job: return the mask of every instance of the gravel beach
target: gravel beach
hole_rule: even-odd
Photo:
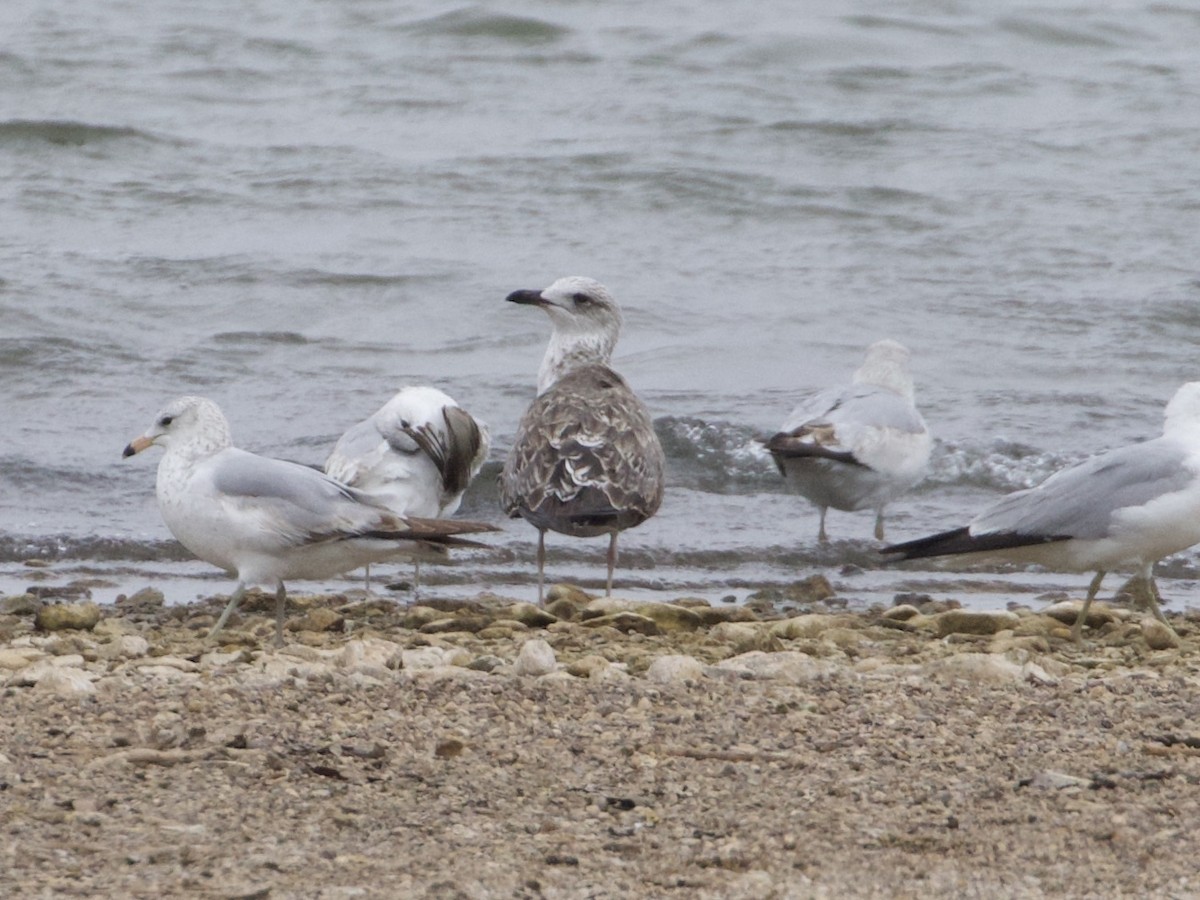
[[[172,607],[151,587],[102,608],[83,599],[24,595],[0,598],[0,894],[16,897],[425,898],[1200,897],[1195,828],[1200,809],[1200,622],[1173,616],[1180,641],[1140,612],[1098,604],[1082,648],[1066,640],[1074,605],[973,614],[920,596],[898,597],[894,607],[846,612],[819,575],[739,607],[678,598],[661,605],[594,599],[567,585],[556,586],[545,610],[489,594],[423,607],[342,595],[293,597],[286,647],[272,648],[272,598],[256,593],[214,644],[203,639],[225,598]]]

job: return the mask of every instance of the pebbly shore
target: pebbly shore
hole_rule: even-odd
[[[204,639],[226,598],[171,607],[150,587],[105,606],[39,591],[0,599],[0,894],[26,897],[421,898],[1200,897],[1195,848],[1200,803],[1200,620],[1172,617],[1177,636],[1141,612],[1097,603],[1082,647],[1068,640],[1075,603],[974,613],[920,596],[899,596],[891,607],[848,611],[820,575],[737,607],[682,597],[658,604],[596,598],[568,585],[555,586],[544,609],[491,594],[409,607],[383,598],[335,595],[292,597],[284,648],[273,648],[273,598],[255,591],[216,642]]]

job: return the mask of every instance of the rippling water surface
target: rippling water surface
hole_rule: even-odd
[[[549,326],[537,313],[502,302],[510,289],[543,286],[561,274],[590,274],[608,285],[627,310],[617,364],[649,402],[669,453],[670,488],[660,516],[623,538],[626,586],[723,597],[822,570],[851,598],[888,597],[898,589],[947,587],[943,570],[881,569],[871,550],[871,514],[830,513],[833,547],[815,546],[816,513],[787,492],[758,443],[806,392],[850,375],[868,342],[890,335],[912,348],[919,401],[939,440],[930,479],[890,515],[891,537],[905,538],[960,524],[985,503],[1096,451],[1158,434],[1163,405],[1180,382],[1200,378],[1200,66],[1200,13],[1192,5],[1142,2],[1019,5],[958,2],[760,4],[531,2],[518,7],[275,0],[109,3],[8,1],[0,11],[0,362],[4,412],[0,454],[0,588],[24,586],[30,558],[50,559],[55,579],[101,571],[112,594],[170,577],[179,601],[228,582],[175,547],[153,504],[153,460],[119,455],[167,397],[187,392],[217,399],[245,448],[318,463],[341,431],[410,380],[439,384],[492,427],[495,457],[462,509],[501,524],[493,478],[531,390]],[[512,521],[485,552],[431,574],[433,592],[497,583],[518,594],[531,590],[533,529]],[[604,543],[551,539],[550,577],[600,578]],[[1004,589],[982,574],[980,592],[1080,590],[1087,577],[1007,570]],[[1195,550],[1172,559],[1162,588],[1175,605],[1200,602]]]

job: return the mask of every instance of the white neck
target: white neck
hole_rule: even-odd
[[[591,332],[582,334],[565,332],[556,327],[552,335],[538,372],[538,395],[543,394],[562,377],[577,368],[588,365],[608,365],[616,339],[610,334]]]

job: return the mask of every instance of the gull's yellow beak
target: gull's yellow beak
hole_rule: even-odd
[[[125,448],[122,455],[124,459],[141,452],[154,444],[152,440],[144,436],[140,436],[129,443]]]

